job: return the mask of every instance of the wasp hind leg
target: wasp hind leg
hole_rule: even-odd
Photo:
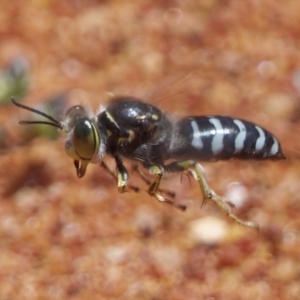
[[[234,206],[229,200],[216,194],[209,186],[206,180],[202,166],[198,163],[192,160],[187,160],[189,161],[174,162],[167,165],[164,168],[166,172],[181,172],[190,171],[194,170],[193,174],[199,185],[204,198],[202,206],[206,201],[210,201],[219,207],[232,219],[237,223],[243,226],[249,227],[258,230],[258,226],[254,223],[249,221],[244,221],[237,217],[232,211],[232,209]]]

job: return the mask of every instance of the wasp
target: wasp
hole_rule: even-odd
[[[19,103],[12,99],[14,105],[44,117],[48,121],[20,121],[19,124],[44,124],[56,127],[65,132],[66,136],[65,145],[66,154],[73,159],[77,175],[81,179],[85,174],[89,163],[99,164],[109,171],[103,161],[105,156],[109,156],[114,159],[116,166],[116,172],[114,173],[119,191],[124,192],[129,186],[129,175],[122,159],[128,159],[136,164],[143,166],[153,176],[153,180],[149,182],[148,193],[159,201],[177,206],[174,202],[163,195],[160,185],[162,177],[167,173],[186,172],[191,171],[199,185],[204,199],[212,202],[219,207],[232,219],[239,224],[257,229],[257,225],[249,221],[240,220],[233,212],[233,205],[226,199],[216,194],[209,186],[199,161],[238,159],[275,160],[286,159],[280,144],[273,134],[256,124],[240,119],[223,116],[190,116],[174,121],[161,111],[158,107],[131,97],[115,97],[103,110],[96,114],[91,112],[89,108],[79,105],[70,108],[61,122],[43,112]],[[184,210],[186,206],[178,205],[180,209]]]

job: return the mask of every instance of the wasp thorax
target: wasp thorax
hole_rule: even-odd
[[[77,123],[75,127],[72,134],[72,140],[74,149],[78,156],[82,159],[90,160],[93,158],[98,142],[97,133],[95,128],[91,121],[87,119],[83,119]]]

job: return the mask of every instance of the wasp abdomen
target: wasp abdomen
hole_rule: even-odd
[[[267,130],[253,123],[244,120],[220,116],[198,116],[181,119],[176,125],[174,143],[170,150],[172,157],[187,157],[190,159],[199,160],[228,159],[232,158],[245,159],[284,159],[285,157],[281,149],[279,141]]]

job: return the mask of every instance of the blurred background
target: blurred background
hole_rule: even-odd
[[[154,300],[177,299],[300,299],[300,201],[299,190],[300,166],[299,162],[300,70],[300,2],[291,0],[283,2],[247,0],[155,1],[31,0],[29,1],[0,1],[0,296],[0,300],[35,299],[150,299]],[[164,188],[175,192],[178,200],[189,204],[186,213],[158,203],[145,192],[147,187],[135,174],[131,174],[131,183],[142,188],[139,193],[119,194],[114,179],[97,165],[89,166],[86,176],[78,180],[72,161],[64,152],[64,138],[58,131],[42,126],[19,126],[18,120],[34,120],[35,116],[12,105],[9,99],[13,96],[19,101],[48,113],[60,120],[69,107],[76,104],[89,105],[95,112],[109,101],[111,95],[128,95],[140,98],[160,107],[174,118],[190,115],[227,115],[246,119],[267,128],[280,140],[289,160],[275,162],[233,161],[203,164],[209,184],[217,192],[228,197],[236,205],[235,212],[241,219],[254,221],[261,227],[259,232],[235,224],[209,202],[201,208],[202,196],[196,183],[179,174],[163,181]]]

